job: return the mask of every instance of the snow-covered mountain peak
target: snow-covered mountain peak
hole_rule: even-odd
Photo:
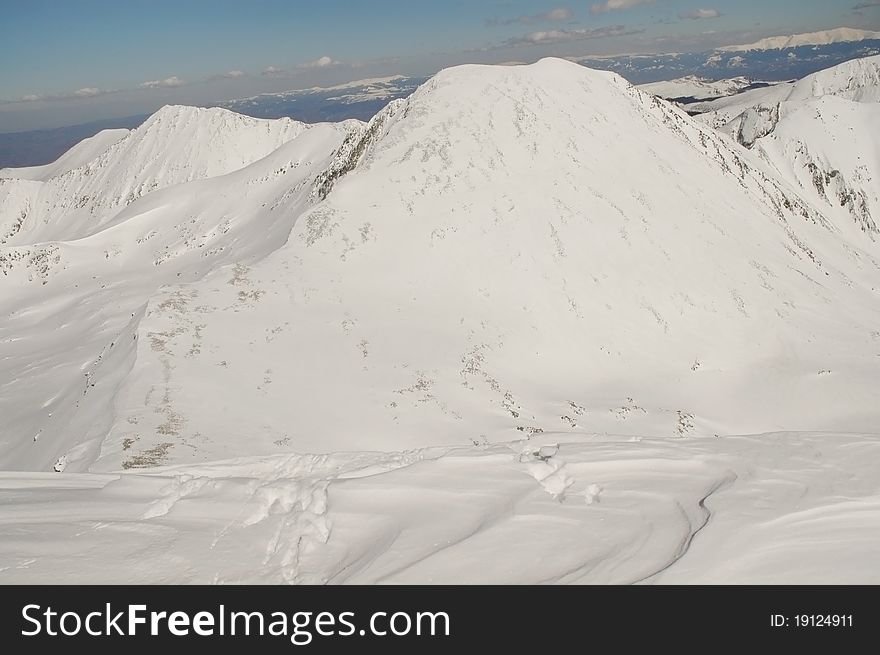
[[[127,129],[110,129],[101,131],[94,135],[79,142],[55,161],[45,165],[19,168],[8,168],[0,169],[0,178],[39,181],[45,181],[51,178],[60,176],[74,169],[84,166],[104,152],[111,146],[124,138],[131,132]]]
[[[0,217],[13,216],[7,225],[0,221],[0,244],[72,239],[89,234],[109,221],[117,211],[150,192],[181,183],[223,175],[242,168],[268,155],[309,129],[308,125],[286,118],[274,120],[256,119],[218,108],[203,108],[169,105],[159,110],[136,129],[109,141],[101,152],[88,151],[91,158],[86,161],[77,160],[75,169],[59,165],[64,160],[40,169],[25,169],[21,180],[14,169],[6,169],[2,176],[8,181],[0,187]]]
[[[880,236],[880,192],[876,183],[880,176],[880,147],[875,126],[880,124],[880,55],[849,61],[810,75],[794,83],[782,84],[757,94],[745,93],[726,102],[706,103],[703,107],[710,110],[699,119],[717,126],[748,148],[755,148],[761,157],[775,168],[774,176],[786,179],[825,216],[834,217],[839,228],[861,246],[867,245],[865,236],[872,240]]]
[[[795,84],[787,100],[795,101],[831,95],[858,102],[880,102],[880,55],[852,60],[807,76]]]
[[[657,436],[760,431],[768,426],[829,425],[833,417],[820,400],[829,391],[864,406],[875,367],[852,349],[867,342],[876,311],[867,282],[852,271],[835,225],[801,200],[792,186],[774,179],[765,163],[667,103],[635,88],[615,74],[593,71],[562,60],[548,59],[526,67],[461,66],[441,73],[348,138],[317,178],[285,244],[258,261],[248,260],[155,293],[136,322],[132,369],[114,391],[115,413],[94,468],[113,469],[142,462],[270,454],[286,447],[305,453],[369,448],[395,451],[429,445],[497,441],[548,432],[637,430]],[[152,221],[151,211],[180,206],[192,195],[189,184],[137,203],[138,221]],[[828,356],[849,374],[844,378],[820,376]],[[867,418],[855,414],[847,426],[859,430]],[[279,219],[269,209],[254,222]],[[816,304],[835,307],[817,318]],[[224,412],[207,411],[204,397]],[[843,378],[853,383],[830,391]]]
[[[694,75],[690,75],[681,78],[638,85],[641,90],[669,100],[687,99],[698,100],[705,100],[733,95],[740,92],[754,84],[753,80],[743,76],[716,80]]]
[[[286,118],[271,120],[251,118],[225,109],[167,105],[160,109],[124,139],[106,152],[93,163],[96,168],[109,167],[144,171],[137,175],[142,183],[160,186],[220,175],[236,170],[270,153],[308,128],[306,124]]]
[[[765,38],[753,43],[740,45],[735,45],[718,48],[720,52],[743,52],[761,50],[772,50],[806,46],[822,45],[880,39],[880,32],[870,31],[846,27],[841,27],[823,31],[791,35],[778,36]]]

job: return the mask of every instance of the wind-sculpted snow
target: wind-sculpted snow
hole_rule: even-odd
[[[530,442],[386,453],[338,453],[330,455],[280,455],[125,474],[0,474],[0,583],[24,582],[151,583],[670,583],[876,583],[880,579],[874,562],[880,541],[880,484],[875,464],[880,453],[876,437],[817,434],[774,434],[754,436],[680,440],[554,435]],[[554,470],[565,482],[550,490],[542,467]]]
[[[851,581],[856,565],[827,571],[820,530],[834,525],[868,554],[876,545],[876,506],[872,437],[806,435],[874,434],[880,413],[873,394],[880,376],[880,261],[876,252],[875,106],[832,96],[782,104],[773,130],[756,137],[752,149],[617,77],[560,60],[543,60],[529,67],[464,66],[440,72],[410,97],[393,103],[368,123],[305,126],[240,119],[229,113],[163,111],[145,124],[146,131],[185,128],[192,145],[159,156],[151,145],[136,172],[121,163],[104,167],[138,130],[81,167],[47,179],[0,180],[4,245],[0,246],[0,468],[62,473],[3,475],[10,492],[0,517],[17,537],[0,544],[9,580],[54,574],[75,530],[84,562],[116,543],[129,567],[105,566],[94,579],[135,581],[438,582],[629,582],[766,576],[773,580]],[[109,194],[35,224],[34,202],[59,179],[57,208],[67,207],[113,169]],[[770,569],[794,543],[803,543],[799,568]],[[703,543],[741,545],[745,553],[726,552],[727,569]],[[219,133],[254,145],[232,158]],[[817,125],[844,124],[852,133],[817,135]],[[34,487],[31,505],[18,504],[21,485]],[[793,484],[807,487],[800,505],[786,492]],[[166,570],[154,557],[175,553]]]

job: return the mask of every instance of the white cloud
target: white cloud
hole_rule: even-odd
[[[14,102],[28,103],[30,102],[45,101],[49,102],[56,101],[72,100],[97,97],[109,94],[116,93],[117,91],[101,89],[97,87],[84,87],[70,93],[52,94],[30,94],[23,96]]]
[[[654,0],[607,0],[604,2],[593,4],[590,10],[591,14],[598,14],[613,11],[629,9],[636,6],[648,4],[653,4]]]
[[[231,70],[226,72],[212,75],[210,77],[206,78],[208,81],[212,81],[228,79],[236,79],[248,76],[246,72],[241,70]]]
[[[325,68],[339,65],[341,62],[336,61],[329,56],[325,55],[313,61],[305,63],[299,65],[298,68],[304,69]]]
[[[705,19],[711,19],[720,17],[721,13],[716,9],[702,9],[702,8],[687,12],[682,12],[678,14],[679,18],[684,19],[696,20]]]
[[[562,8],[555,8],[542,15],[546,20],[561,21],[570,20],[573,16],[571,9],[566,7]]]
[[[617,25],[591,29],[555,30],[546,30],[533,32],[507,41],[499,47],[511,47],[527,45],[544,45],[572,41],[604,38],[642,33],[641,29],[628,28],[624,25]]]
[[[261,72],[262,75],[267,76],[280,76],[285,74],[284,70],[273,65],[270,65]]]
[[[174,88],[183,86],[187,83],[185,81],[176,76],[173,76],[160,80],[145,81],[138,86],[141,88],[153,89],[158,88]]]

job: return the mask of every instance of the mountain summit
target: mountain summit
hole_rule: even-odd
[[[102,399],[116,408],[96,467],[116,469],[141,453],[161,453],[157,461],[272,453],[280,442],[301,451],[324,452],[372,447],[386,450],[481,440],[500,441],[543,432],[622,432],[664,436],[839,427],[864,431],[876,418],[868,394],[879,365],[869,358],[877,319],[876,272],[855,265],[852,249],[868,257],[875,243],[843,241],[837,226],[759,159],[668,104],[635,89],[619,77],[552,58],[521,67],[463,66],[441,72],[405,101],[398,101],[349,136],[314,185],[285,245],[258,261],[237,257],[260,232],[243,233],[223,252],[229,268],[182,268],[184,282],[145,296],[129,296],[128,372],[116,369]],[[162,229],[151,218],[160,207],[182,208],[194,191],[183,185],[135,202],[106,229],[89,237],[95,249],[135,256],[145,234]],[[211,224],[238,220],[228,207],[217,204]],[[76,273],[60,270],[52,285],[76,284]],[[215,236],[204,232],[200,246],[211,252]],[[222,183],[231,190],[247,190],[231,177]],[[130,287],[121,268],[113,285]],[[101,385],[103,373],[94,373],[88,384]]]

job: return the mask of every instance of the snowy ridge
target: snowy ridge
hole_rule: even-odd
[[[748,110],[760,106],[768,107],[776,105],[785,100],[790,94],[794,83],[784,82],[767,87],[748,90],[738,94],[717,99],[690,104],[686,107],[689,112],[696,116],[699,121],[717,129],[722,128]]]
[[[713,80],[692,75],[672,80],[639,85],[640,90],[668,99],[691,98],[698,100],[703,100],[734,95],[754,84],[754,80],[744,77],[739,77],[717,80]]]
[[[880,102],[880,55],[861,59],[856,59],[808,76],[796,83],[786,100],[794,102],[827,96],[834,96],[857,102],[872,103]]]
[[[7,245],[79,238],[98,229],[119,210],[145,194],[180,183],[217,176],[236,170],[269,154],[307,129],[306,125],[289,119],[269,120],[255,119],[217,108],[207,109],[192,107],[166,106],[137,128],[87,162],[69,170],[59,169],[38,186],[14,179],[15,169],[6,169],[0,182],[0,216],[14,215],[16,222],[11,226],[0,218],[0,231],[8,233],[17,225],[16,234],[4,240]],[[13,203],[16,208],[26,207],[26,214],[19,223],[20,214],[7,208],[7,203]]]
[[[722,52],[737,52],[761,50],[771,50],[807,46],[880,39],[880,32],[869,31],[844,27],[823,31],[786,36],[769,37],[750,44],[728,46],[716,49]]]
[[[730,124],[729,133],[734,133],[738,125],[738,119],[750,110],[761,108],[765,111],[783,102],[800,102],[831,95],[853,101],[867,103],[880,101],[880,55],[853,60],[808,76],[796,82],[778,84],[770,87],[750,90],[733,96],[688,105],[688,110],[699,115],[699,120],[717,128]]]
[[[749,106],[745,98],[737,105],[722,108],[700,116],[700,120],[713,125],[723,124],[722,129],[748,148],[757,147],[760,156],[775,168],[774,175],[786,179],[801,189],[800,193],[822,212],[839,217],[838,224],[845,227],[854,224],[863,232],[872,237],[878,233],[877,218],[880,214],[880,192],[877,187],[880,171],[879,145],[871,126],[880,116],[880,57],[874,56],[845,63],[809,76],[793,84],[780,88],[772,103],[759,96],[757,105]],[[742,112],[725,122],[725,118],[738,111]]]
[[[782,104],[781,115],[769,133],[756,141],[761,155],[775,164],[782,175],[796,182],[805,197],[811,198],[824,213],[848,218],[861,231],[873,238],[878,235],[877,221],[880,217],[880,142],[871,127],[880,119],[880,104],[851,102],[833,95],[801,102],[789,102]]]
[[[61,175],[86,164],[129,134],[131,130],[125,129],[108,129],[81,141],[65,153],[56,161],[46,165],[11,169],[0,169],[0,178],[12,178],[22,180],[44,181]]]
[[[391,102],[365,125],[352,131],[334,155],[334,159],[330,166],[316,178],[313,191],[310,198],[313,202],[326,199],[338,179],[355,169],[372,147],[382,136],[389,121],[406,106],[406,100],[400,99]]]

